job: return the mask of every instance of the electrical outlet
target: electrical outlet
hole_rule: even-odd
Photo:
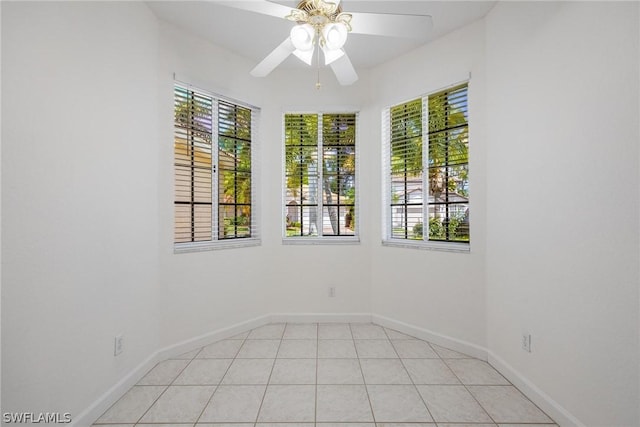
[[[328,291],[329,297],[335,297],[336,295],[336,289],[333,285],[331,288],[330,286]]]
[[[119,335],[114,337],[114,356],[116,356],[123,352],[123,336]]]
[[[530,334],[524,333],[522,336],[522,349],[525,351],[530,353],[531,351],[531,336]]]

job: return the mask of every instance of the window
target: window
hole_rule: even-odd
[[[466,250],[470,241],[469,218],[469,188],[468,165],[469,159],[467,83],[388,108],[384,111],[383,118],[385,186],[385,209],[384,244]]]
[[[356,157],[356,128],[357,114],[352,113],[285,114],[284,121],[285,182],[284,195],[284,217],[285,241],[297,241],[322,240],[335,242],[357,240]]]
[[[255,125],[257,112],[255,108],[217,97],[181,84],[175,84],[174,89],[174,152],[175,192],[174,240],[176,252],[219,247],[229,247],[259,244],[259,238],[256,221],[254,157],[256,152]]]

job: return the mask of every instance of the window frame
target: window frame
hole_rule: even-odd
[[[282,180],[281,223],[282,227],[281,236],[283,245],[351,245],[360,243],[359,190],[359,148],[360,132],[359,128],[360,114],[357,109],[307,110],[297,110],[293,109],[282,112],[282,140],[281,144],[282,154]],[[316,214],[322,224],[323,220],[324,199],[323,194],[323,125],[322,120],[325,115],[348,115],[352,113],[355,117],[355,139],[354,143],[355,161],[354,186],[355,190],[354,211],[354,220],[356,225],[353,235],[323,235],[321,229],[317,236],[287,236],[286,217],[288,213],[287,198],[286,139],[286,115],[316,115],[318,125],[318,134],[316,146],[317,152],[318,171],[317,175],[318,181]]]
[[[421,99],[422,109],[421,119],[422,123],[422,158],[421,183],[423,189],[429,189],[429,112],[428,108],[429,102],[429,97],[463,85],[467,85],[467,105],[469,105],[469,94],[471,86],[470,79],[465,79],[416,97],[400,102],[395,103],[384,108],[381,115],[382,155],[382,168],[383,172],[382,187],[382,246],[466,253],[471,252],[471,241],[465,242],[434,240],[429,240],[429,230],[423,229],[423,239],[414,239],[393,237],[392,215],[391,211],[392,207],[391,199],[392,191],[391,166],[391,109]],[[422,208],[421,218],[423,226],[429,223],[429,193],[422,197],[421,209]],[[470,150],[471,137],[469,133],[468,138],[468,150]],[[467,128],[470,127],[471,119],[470,116],[467,120]],[[471,163],[468,159],[466,165],[469,171]],[[471,222],[469,218],[469,234],[471,234]],[[471,188],[471,178],[467,183]],[[468,207],[472,206],[469,198]]]
[[[258,126],[260,114],[260,108],[247,103],[200,88],[188,83],[175,79],[172,86],[174,103],[173,112],[174,117],[173,127],[174,150],[172,156],[173,170],[176,174],[177,162],[175,149],[176,129],[175,109],[176,95],[178,88],[196,93],[211,100],[211,233],[211,240],[183,242],[176,242],[176,213],[175,208],[177,204],[175,175],[173,180],[173,203],[174,209],[173,222],[173,250],[175,254],[215,250],[257,246],[261,245],[261,238],[258,191],[259,167],[259,147]],[[220,208],[225,203],[220,203],[219,196],[221,175],[221,169],[219,159],[219,132],[221,120],[219,113],[219,108],[222,103],[238,108],[250,110],[250,129],[251,135],[249,145],[251,153],[250,180],[250,236],[243,237],[219,238]]]

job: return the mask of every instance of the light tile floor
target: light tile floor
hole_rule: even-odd
[[[270,324],[159,363],[97,420],[94,426],[105,425],[112,427],[154,426],[267,427],[377,427],[408,427],[508,427],[556,427],[552,420],[486,362],[465,355],[374,324]],[[396,423],[416,423],[401,426]]]

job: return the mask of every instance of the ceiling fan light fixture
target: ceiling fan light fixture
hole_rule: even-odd
[[[292,42],[296,49],[300,51],[312,51],[314,46],[314,42],[315,34],[314,28],[309,24],[301,24],[295,26],[291,29],[290,36]]]
[[[348,30],[346,26],[340,22],[335,23],[331,23],[324,26],[322,30],[322,33],[325,46],[330,50],[338,50],[342,48],[346,42]]]

